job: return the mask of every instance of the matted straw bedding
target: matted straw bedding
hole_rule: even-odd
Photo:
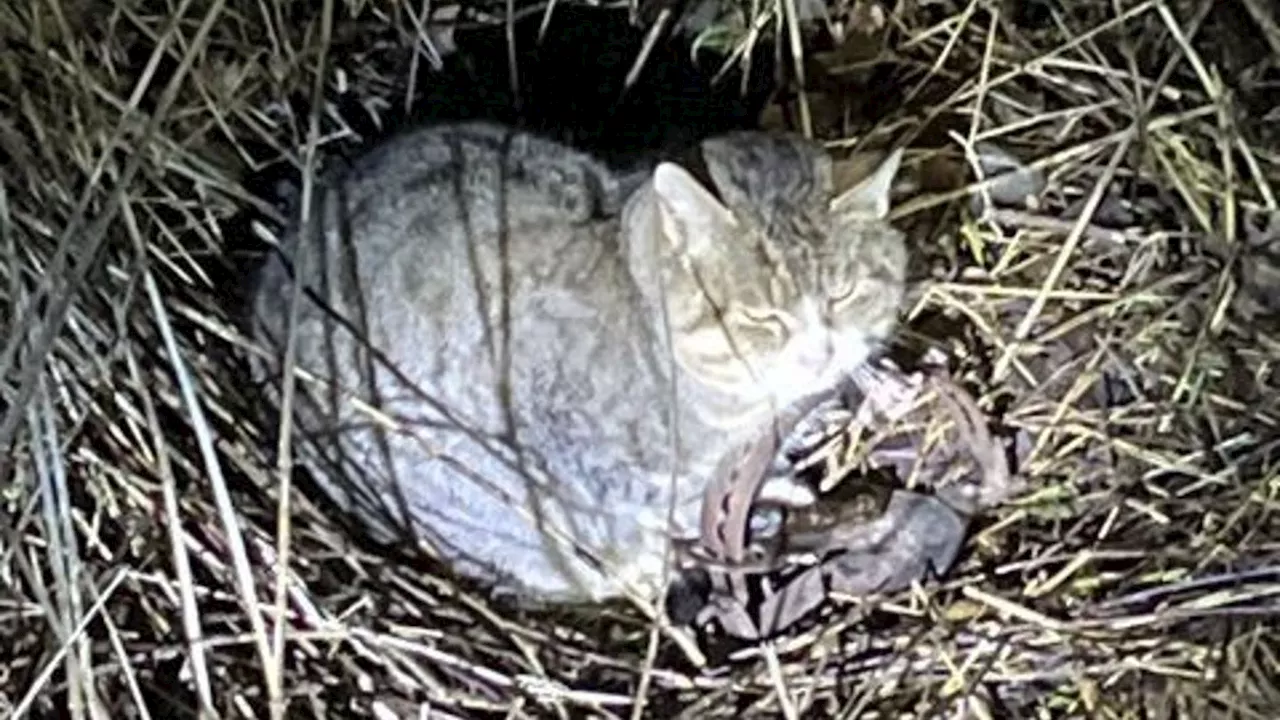
[[[297,485],[283,498],[268,442],[236,363],[243,343],[230,313],[242,271],[226,260],[248,230],[246,215],[278,223],[281,209],[245,188],[266,160],[283,156],[303,168],[311,117],[327,148],[351,141],[334,109],[341,90],[374,115],[404,103],[406,88],[431,84],[430,57],[422,5],[372,2],[17,0],[0,5],[0,245],[3,249],[4,502],[0,531],[0,714],[148,717],[226,716],[535,717],[1273,717],[1280,704],[1280,644],[1273,634],[1280,570],[1276,459],[1280,224],[1268,228],[1280,166],[1275,99],[1280,38],[1266,2],[1029,2],[994,16],[983,3],[841,3],[851,35],[887,45],[842,69],[840,52],[809,52],[807,119],[828,136],[832,119],[848,120],[840,135],[879,146],[906,142],[916,190],[894,215],[911,234],[920,284],[903,334],[944,348],[997,426],[1026,433],[1033,447],[1019,468],[1031,489],[982,518],[954,571],[909,593],[837,602],[798,632],[763,647],[697,658],[625,604],[530,616],[406,561],[384,557],[355,540]],[[988,209],[973,200],[971,160],[986,141],[1044,175],[1033,203]],[[725,30],[702,38],[726,48],[773,38],[773,25],[757,36]],[[829,113],[844,89],[864,87],[856,112]],[[782,65],[811,35],[782,33]]]

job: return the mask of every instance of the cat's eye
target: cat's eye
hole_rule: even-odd
[[[857,273],[849,272],[850,268],[837,263],[829,263],[822,266],[820,276],[821,288],[826,299],[829,309],[847,300],[855,293],[857,284]]]
[[[851,278],[847,278],[839,281],[829,282],[825,288],[828,308],[833,309],[847,301],[856,293],[857,283]]]
[[[770,308],[761,310],[756,307],[741,307],[737,313],[750,323],[761,325],[775,325],[785,333],[790,326],[787,322],[787,315],[780,310]]]
[[[789,337],[790,327],[787,316],[779,310],[773,309],[744,308],[739,309],[737,313],[743,322],[738,323],[750,330],[769,333],[780,340]]]

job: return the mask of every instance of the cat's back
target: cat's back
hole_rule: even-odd
[[[291,262],[292,272],[270,271],[256,298],[258,338],[278,350],[284,346],[292,284],[299,280],[307,289],[294,334],[298,366],[337,385],[300,384],[299,429],[321,441],[310,445],[346,467],[330,472],[322,459],[309,459],[326,491],[384,538],[401,534],[394,526],[412,525],[414,533],[434,538],[465,572],[483,575],[515,573],[524,584],[558,594],[583,581],[598,595],[600,579],[566,557],[541,526],[572,527],[594,548],[648,547],[666,513],[649,482],[650,473],[667,470],[669,377],[653,322],[640,305],[620,244],[618,215],[627,186],[609,169],[585,154],[543,138],[485,123],[469,123],[422,129],[394,138],[325,181],[317,194],[309,232],[288,232],[276,263]],[[599,502],[629,519],[618,528],[597,510],[570,519]],[[652,523],[637,524],[652,504]]]
[[[431,217],[437,222],[436,233],[452,222],[466,222],[468,218],[456,217],[459,210],[468,210],[473,222],[500,216],[512,223],[547,220],[579,223],[616,213],[622,199],[620,184],[611,171],[591,156],[539,135],[492,123],[477,121],[422,127],[392,138],[353,162],[334,185],[342,193],[353,232],[404,215],[411,221]],[[403,203],[407,213],[393,212]]]
[[[548,269],[572,261],[575,247],[610,242],[626,188],[609,169],[586,154],[540,136],[493,123],[478,121],[421,127],[390,138],[348,164],[330,171],[317,184],[306,225],[297,210],[278,253],[269,258],[259,276],[256,300],[258,318],[275,319],[293,277],[305,279],[324,302],[344,316],[356,312],[366,331],[404,334],[413,331],[458,333],[463,328],[416,328],[422,321],[455,319],[454,306],[486,305],[506,290],[510,278],[545,278]]]
[[[465,233],[472,237],[540,223],[564,225],[581,224],[616,214],[624,190],[612,172],[589,155],[535,134],[487,122],[466,122],[422,127],[394,136],[324,179],[312,213],[326,237],[340,232],[367,251],[394,251],[422,236]]]

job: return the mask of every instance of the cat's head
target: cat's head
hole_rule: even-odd
[[[751,132],[731,134],[703,142],[702,153],[715,195],[679,164],[663,163],[656,168],[652,181],[673,350],[683,368],[703,382],[734,394],[766,396],[782,405],[836,382],[860,363],[893,330],[903,293],[906,257],[902,235],[887,223],[890,187],[902,154],[895,150],[866,179],[843,191],[834,187],[832,159],[822,147],[801,137]]]

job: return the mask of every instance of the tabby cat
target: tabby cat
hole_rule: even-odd
[[[902,296],[906,257],[901,235],[885,221],[898,152],[855,187],[836,192],[831,159],[821,145],[790,135],[748,132],[718,136],[700,145],[706,184],[682,165],[664,162],[634,178],[613,171],[585,154],[533,135],[484,122],[430,126],[393,138],[320,184],[308,221],[291,229],[261,271],[254,296],[255,336],[269,351],[257,360],[258,373],[279,388],[295,278],[304,283],[296,329],[298,453],[326,493],[377,540],[422,542],[458,572],[543,602],[590,601],[631,593],[654,598],[668,577],[670,539],[696,536],[702,493],[717,462],[741,439],[800,398],[835,387],[892,332]]]

